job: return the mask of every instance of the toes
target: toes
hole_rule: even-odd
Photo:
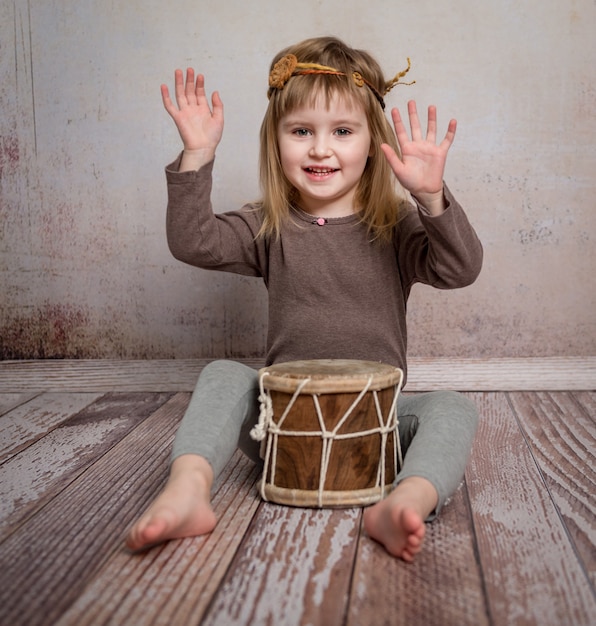
[[[127,538],[126,543],[127,547],[133,551],[137,551],[153,544],[159,540],[161,534],[163,534],[165,524],[161,523],[157,520],[151,518],[149,519],[141,519],[131,530]]]
[[[140,538],[136,528],[133,528],[126,539],[125,544],[130,551],[135,551],[140,549],[144,545]]]
[[[408,563],[412,563],[414,560],[415,554],[413,554],[408,550],[406,549],[401,553],[400,558],[403,560]]]

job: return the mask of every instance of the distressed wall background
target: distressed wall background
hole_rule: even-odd
[[[162,108],[158,85],[172,82],[173,68],[191,66],[206,74],[209,88],[220,90],[226,109],[226,128],[216,163],[216,210],[235,208],[258,195],[256,162],[258,129],[264,109],[268,63],[278,48],[311,35],[335,34],[376,54],[388,75],[403,67],[406,56],[412,57],[415,87],[394,89],[389,104],[402,106],[414,97],[422,107],[436,103],[443,129],[449,117],[457,117],[460,126],[448,165],[447,180],[467,210],[486,247],[484,272],[473,287],[447,294],[419,286],[410,300],[410,355],[499,356],[596,355],[596,250],[595,57],[596,7],[593,0],[435,1],[336,0],[292,2],[182,0],[168,6],[161,1],[93,2],[86,0],[6,0],[0,4],[0,358],[85,357],[249,357],[263,353],[266,333],[266,292],[258,280],[201,271],[179,264],[168,253],[164,232],[165,190],[163,166],[177,154],[180,145],[175,127]]]

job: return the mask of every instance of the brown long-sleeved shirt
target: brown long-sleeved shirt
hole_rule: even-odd
[[[412,284],[419,282],[443,289],[459,288],[472,283],[481,271],[482,247],[464,212],[446,187],[447,207],[443,215],[432,217],[419,205],[411,208],[396,227],[392,243],[371,242],[366,225],[360,223],[357,215],[329,220],[323,227],[313,223],[313,216],[292,209],[292,218],[283,227],[279,239],[255,238],[261,226],[261,212],[250,204],[239,210],[214,215],[211,204],[212,170],[213,162],[196,171],[179,173],[177,161],[166,169],[168,188],[167,235],[171,252],[179,260],[201,268],[225,271],[263,278],[269,293],[269,321],[266,364],[306,359],[355,359],[384,362],[400,367],[406,375],[406,303]]]

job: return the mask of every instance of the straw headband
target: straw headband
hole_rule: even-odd
[[[287,54],[276,62],[271,71],[269,77],[269,86],[268,97],[271,97],[273,89],[277,89],[282,90],[290,78],[297,75],[321,74],[343,76],[349,76],[346,73],[334,68],[314,63],[304,63],[298,62],[297,57],[292,54]],[[352,72],[351,76],[355,84],[359,87],[366,85],[372,92],[384,110],[386,105],[383,98],[396,84],[411,85],[416,81],[405,83],[399,81],[409,72],[411,65],[409,56],[407,59],[408,65],[406,69],[400,72],[392,79],[385,83],[385,88],[382,94],[367,80],[357,71]]]

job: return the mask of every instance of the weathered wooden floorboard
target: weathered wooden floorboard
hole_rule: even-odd
[[[230,569],[215,597],[201,626],[237,626],[249,624],[318,625],[342,624],[348,600],[352,567],[358,540],[361,509],[327,509],[323,510],[295,508],[264,503],[260,508]]]
[[[510,400],[521,424],[532,453],[544,477],[550,493],[566,525],[593,585],[596,583],[596,554],[594,548],[596,541],[596,522],[593,509],[596,496],[596,423],[573,397],[571,393],[532,393],[516,392],[510,394]]]
[[[92,360],[74,360],[0,361],[0,392],[24,392],[53,390],[121,392],[140,391],[154,392],[159,391],[189,392],[193,390],[201,370],[211,359],[130,360],[108,359]],[[264,359],[240,359],[246,364],[255,367],[261,367]]]
[[[69,391],[192,391],[201,370],[210,359],[143,360],[96,360],[0,361],[0,392]],[[408,364],[409,374],[407,387],[409,391],[424,391],[442,389],[454,389],[464,391],[544,390],[596,390],[596,357],[493,358],[439,358],[411,357]],[[265,359],[239,359],[252,367],[262,367]]]
[[[53,623],[76,598],[84,587],[113,552],[121,549],[126,529],[148,497],[144,485],[162,481],[176,425],[188,403],[188,394],[178,394],[158,409],[111,449],[107,451],[66,487],[0,545],[2,564],[0,568],[0,623],[12,624],[45,625]],[[145,402],[140,398],[137,413],[141,412]]]
[[[251,624],[345,624],[350,626],[409,623],[475,625],[525,624],[591,626],[596,607],[594,592],[594,437],[596,401],[593,359],[575,360],[581,371],[572,392],[552,392],[573,376],[568,359],[517,361],[507,376],[521,380],[528,364],[531,370],[517,389],[545,389],[546,393],[471,393],[483,416],[464,484],[434,523],[428,525],[424,549],[412,566],[392,558],[361,530],[359,510],[315,511],[261,503],[255,484],[259,471],[238,452],[215,485],[213,504],[220,523],[208,536],[173,541],[133,555],[122,546],[127,529],[160,490],[166,480],[172,439],[191,395],[181,392],[144,413],[143,405],[159,391],[191,390],[204,362],[43,362],[19,363],[17,370],[0,363],[0,474],[0,492],[10,495],[9,523],[0,547],[0,624],[71,626]],[[491,372],[503,376],[505,361],[482,363],[422,360],[409,371],[423,374],[408,390],[424,390],[436,374],[445,386],[464,372],[458,388],[484,389]],[[117,396],[102,396],[116,389],[128,392],[119,412]],[[561,383],[549,389],[545,386],[556,378]]]
[[[6,391],[0,393],[0,417],[15,408],[29,401],[39,394],[41,392],[24,392],[10,393]]]
[[[575,391],[573,395],[577,402],[582,406],[585,411],[587,415],[592,421],[596,422],[596,391]]]
[[[60,392],[58,393],[45,393],[35,396],[26,402],[19,402],[10,410],[0,417],[0,463],[4,462],[29,446],[68,419],[95,401],[100,397],[101,393],[78,393]]]
[[[489,610],[492,621],[495,625],[525,623],[557,626],[568,624],[590,626],[596,613],[596,604],[589,582],[579,561],[575,556],[565,528],[549,495],[540,472],[526,442],[515,415],[505,394],[471,394],[480,409],[481,419],[477,441],[466,475],[480,560],[489,600]]]
[[[123,548],[116,550],[75,602],[54,626],[80,626],[102,624],[143,626],[148,625],[181,626],[198,624],[229,565],[259,504],[259,498],[255,486],[258,473],[253,464],[238,452],[226,467],[215,488],[212,503],[219,523],[211,534],[201,537],[176,540],[141,553],[132,554]],[[160,485],[155,484],[149,495],[153,499]],[[162,472],[167,469],[162,463]]]
[[[474,536],[465,486],[463,484],[435,521],[427,525],[424,549],[411,564],[389,557],[383,548],[365,535],[361,538],[355,569],[347,622],[348,626],[379,626],[387,624],[394,626],[421,624],[428,626],[481,626],[489,624],[481,570],[475,554]]]
[[[19,524],[50,500],[89,466],[99,456],[106,452],[140,422],[167,400],[170,395],[165,393],[136,394],[107,394],[69,418],[63,421],[64,414],[52,412],[50,416],[62,422],[43,438],[35,442],[0,466],[0,539],[11,533]],[[61,408],[69,411],[82,407],[88,401],[73,396],[73,400]]]

